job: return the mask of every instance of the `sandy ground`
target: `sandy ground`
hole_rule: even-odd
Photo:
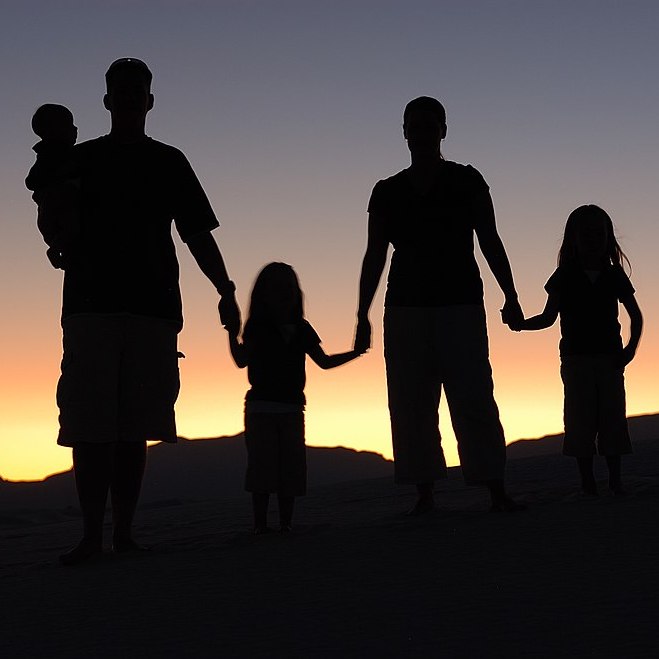
[[[438,488],[439,512],[415,519],[400,514],[414,502],[412,490],[395,487],[389,477],[315,488],[299,504],[294,533],[251,536],[249,500],[244,496],[191,503],[165,502],[140,509],[136,534],[154,550],[138,555],[106,555],[76,568],[60,568],[56,557],[78,538],[80,519],[71,511],[35,511],[32,521],[6,519],[0,526],[0,598],[0,656],[89,658],[176,657],[603,657],[626,658],[659,656],[657,622],[659,587],[659,442],[643,441],[623,464],[630,495],[616,499],[606,492],[604,465],[597,461],[603,493],[597,500],[579,497],[573,461],[557,455],[512,459],[507,470],[511,492],[529,508],[514,514],[488,513],[488,497],[482,489],[464,487],[457,469]]]

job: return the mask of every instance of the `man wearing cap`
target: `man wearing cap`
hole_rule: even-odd
[[[153,108],[152,75],[144,61],[127,57],[112,63],[106,74],[106,93],[102,101],[112,117],[110,134],[76,145],[75,156],[81,178],[81,231],[65,272],[62,317],[64,354],[57,393],[60,427],[58,444],[72,447],[75,479],[83,517],[84,531],[82,541],[59,559],[66,565],[79,563],[102,551],[102,531],[107,494],[111,493],[113,529],[112,548],[117,553],[144,549],[132,539],[131,529],[145,465],[147,440],[176,442],[174,407],[179,387],[177,336],[183,324],[178,262],[171,233],[171,221],[198,264],[221,296],[219,305],[223,323],[241,323],[234,293],[221,253],[210,232],[219,225],[201,185],[185,156],[178,150],[145,135],[146,114]]]

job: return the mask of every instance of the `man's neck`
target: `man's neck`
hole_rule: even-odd
[[[146,136],[144,123],[137,125],[133,124],[129,125],[123,125],[113,122],[110,133],[111,137],[118,142],[126,144],[135,143],[143,140]]]

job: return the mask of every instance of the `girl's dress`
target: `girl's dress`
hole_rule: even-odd
[[[258,493],[277,493],[284,496],[297,496],[306,494],[306,463],[304,421],[304,388],[306,380],[305,359],[309,350],[320,343],[320,338],[306,319],[289,325],[249,319],[243,333],[243,341],[247,354],[248,377],[251,387],[245,396],[245,437],[248,454],[245,490]]]

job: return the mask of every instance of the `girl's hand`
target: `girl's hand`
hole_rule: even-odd
[[[622,351],[622,356],[621,360],[623,368],[627,366],[633,359],[635,355],[635,349],[633,349],[629,346],[624,347]]]

